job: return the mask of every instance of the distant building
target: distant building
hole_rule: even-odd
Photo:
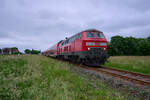
[[[15,48],[11,48],[11,54],[18,54],[19,52],[18,48],[14,47]]]
[[[11,48],[2,48],[2,54],[11,54]]]
[[[18,48],[14,47],[12,48],[4,48],[0,49],[0,54],[8,55],[9,54],[18,54],[19,52]]]

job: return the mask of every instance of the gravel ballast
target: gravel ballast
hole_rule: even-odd
[[[120,91],[122,91],[122,93],[126,93],[126,95],[134,97],[134,100],[137,100],[138,97],[138,99],[140,98],[142,100],[150,100],[150,87],[145,86],[137,85],[128,81],[118,78],[102,73],[90,70],[85,69],[80,67],[73,66],[69,69],[73,72],[78,72],[85,78],[90,81],[93,81],[98,80],[104,83],[108,86],[119,90]]]

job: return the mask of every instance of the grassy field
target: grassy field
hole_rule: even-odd
[[[0,100],[125,100],[126,97],[121,95],[118,91],[107,87],[107,86],[102,83],[98,82],[96,84],[97,88],[93,88],[89,81],[88,81],[79,75],[75,73],[70,72],[70,66],[74,67],[73,66],[66,63],[49,58],[43,56],[31,55],[25,55],[15,56],[11,55],[13,56],[0,56]]]
[[[111,67],[115,68],[122,69],[130,71],[137,72],[150,75],[150,56],[113,56],[109,58],[107,63],[105,63],[105,66]]]

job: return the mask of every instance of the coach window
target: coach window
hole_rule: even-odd
[[[104,35],[101,33],[97,32],[96,35],[96,36],[100,38],[104,38]]]
[[[92,37],[90,38],[95,37],[94,33],[92,32],[86,32],[86,37]]]
[[[82,36],[82,35],[80,32],[79,36],[79,40]]]
[[[77,34],[75,37],[75,40],[77,40]]]
[[[65,46],[67,43],[67,41],[65,41]]]
[[[75,36],[73,36],[73,41],[75,41]]]
[[[77,36],[77,39],[79,39],[79,33]]]
[[[71,41],[73,42],[74,41],[73,38],[73,36]]]
[[[73,38],[71,36],[70,42],[74,41],[73,40]]]
[[[67,40],[66,39],[65,44],[67,44]]]
[[[67,45],[69,43],[69,39],[67,39],[66,42]]]
[[[74,39],[75,37],[75,41],[77,39],[77,35],[75,35]]]

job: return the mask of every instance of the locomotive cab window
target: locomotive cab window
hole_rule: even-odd
[[[92,38],[95,37],[94,32],[86,32],[86,37]]]
[[[104,35],[102,33],[96,32],[96,36],[100,38],[104,38]]]

